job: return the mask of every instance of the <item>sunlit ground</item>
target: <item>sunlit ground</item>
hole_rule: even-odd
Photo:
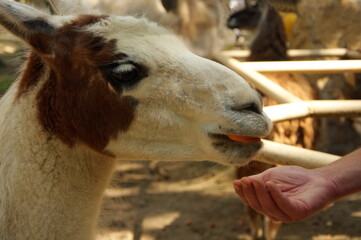
[[[185,164],[177,163],[165,167],[169,175],[169,180],[161,179],[151,171],[148,163],[133,163],[127,162],[119,165],[116,177],[106,193],[101,232],[98,239],[125,240],[221,240],[250,240],[251,238],[249,226],[244,216],[243,205],[234,193],[232,186],[232,169],[226,169],[215,165],[198,163]],[[285,240],[361,240],[361,194],[357,194],[336,202],[330,209],[326,210],[304,222],[288,224],[283,225],[276,239]],[[203,174],[192,179],[189,172],[197,175],[197,169]],[[178,174],[183,172],[188,176],[184,179]],[[172,174],[177,175],[173,179]]]

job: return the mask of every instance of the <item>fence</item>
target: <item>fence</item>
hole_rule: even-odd
[[[261,92],[277,101],[279,105],[265,107],[264,110],[273,122],[289,120],[306,117],[361,117],[361,100],[335,100],[333,101],[327,100],[303,101],[269,79],[260,73],[263,72],[326,73],[353,72],[361,72],[361,60],[343,60],[333,61],[329,60],[311,61],[266,62],[241,62],[233,57],[245,56],[246,52],[232,51],[224,51],[219,53],[214,54],[213,58],[224,65],[236,72],[257,88]],[[326,165],[340,158],[339,156],[316,151],[263,140],[263,147],[255,159],[260,161],[274,164],[291,165],[297,165],[309,168],[314,168]],[[346,51],[320,51],[313,52],[305,50],[297,52],[306,55],[307,51],[311,55],[317,53],[324,55],[326,54],[339,56],[348,52]]]

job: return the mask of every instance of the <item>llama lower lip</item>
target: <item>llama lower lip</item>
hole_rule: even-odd
[[[224,155],[231,156],[231,157],[236,159],[240,158],[244,159],[249,158],[255,155],[263,145],[259,138],[255,137],[248,137],[251,138],[246,140],[249,142],[242,141],[238,141],[230,139],[228,134],[210,134],[210,136],[213,140],[212,143],[213,147],[223,154]],[[235,135],[238,136],[240,135]]]
[[[209,136],[214,139],[219,140],[217,141],[228,142],[237,144],[254,144],[261,143],[261,138],[259,137],[254,137],[241,135],[233,134],[210,134]]]

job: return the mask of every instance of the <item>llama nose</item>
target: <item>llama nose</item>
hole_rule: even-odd
[[[248,103],[240,104],[236,105],[231,107],[231,110],[237,112],[254,113],[258,114],[262,114],[262,104],[260,104],[257,102],[246,102]]]
[[[231,109],[232,111],[239,112],[244,112],[260,114],[262,115],[263,109],[263,99],[261,94],[257,91],[256,90],[254,98],[249,100],[249,101],[243,103],[239,103],[232,106]]]
[[[262,101],[249,101],[251,102],[246,102],[242,104],[233,105],[230,109],[232,113],[228,116],[231,116],[230,120],[238,126],[237,130],[235,130],[234,134],[241,135],[249,136],[264,137],[268,135],[272,128],[272,123],[265,113],[263,112],[262,105]]]

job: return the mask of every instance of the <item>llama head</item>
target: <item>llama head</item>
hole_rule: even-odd
[[[175,30],[191,50],[198,55],[206,57],[211,57],[213,52],[220,50],[224,46],[221,46],[225,39],[225,35],[223,17],[224,11],[222,1],[187,0],[161,0],[162,4],[167,11],[167,14],[163,14],[159,21],[162,25]]]
[[[209,160],[229,164],[242,163],[257,152],[261,146],[260,142],[248,143],[232,141],[225,135],[237,135],[255,137],[262,137],[269,133],[271,123],[262,111],[262,104],[260,95],[238,75],[219,64],[192,54],[176,36],[164,29],[143,19],[102,15],[60,16],[52,16],[25,5],[5,0],[0,0],[0,23],[10,31],[24,40],[31,46],[32,50],[17,87],[16,104],[28,104],[35,105],[38,122],[46,134],[60,140],[71,148],[77,145],[86,145],[90,151],[94,151],[121,159],[188,160]]]
[[[228,17],[227,26],[232,29],[247,30],[253,31],[253,39],[250,48],[251,54],[247,59],[247,61],[285,61],[289,59],[287,52],[287,41],[283,21],[281,16],[275,8],[265,2],[261,1],[254,4],[247,4],[245,8],[240,10],[237,10]]]
[[[245,6],[242,8],[238,8],[232,9],[232,12],[227,21],[227,26],[232,29],[237,29],[254,30],[256,29],[259,23],[262,16],[262,12],[258,3],[257,2],[253,4],[248,4],[246,0],[245,2]]]

